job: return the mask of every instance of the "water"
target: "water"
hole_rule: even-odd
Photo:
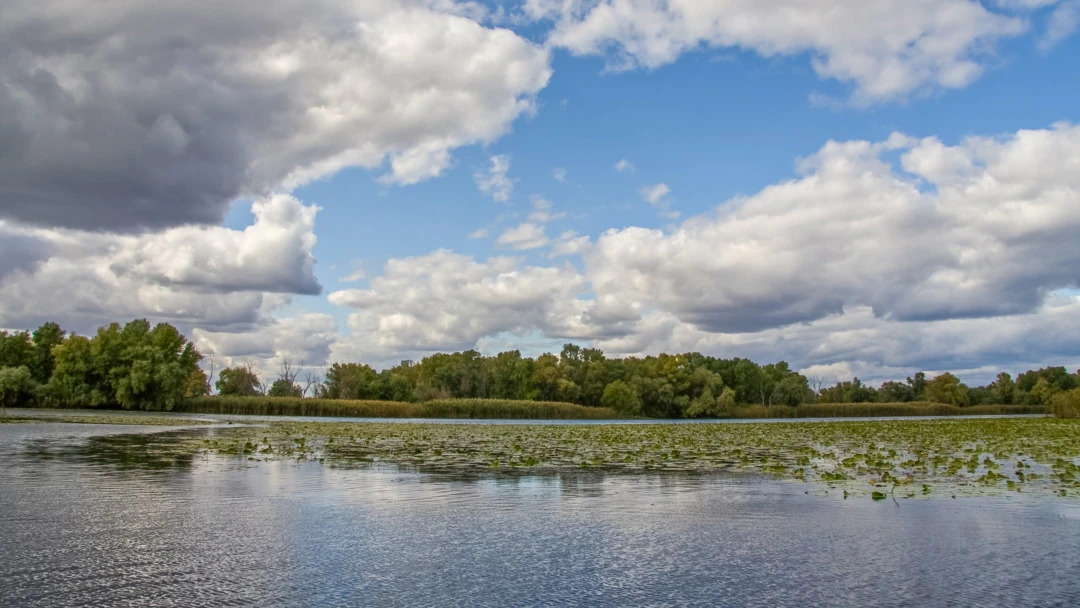
[[[310,462],[249,463],[238,459],[190,457],[147,446],[169,445],[160,428],[38,424],[0,426],[0,606],[244,606],[253,605],[494,606],[641,606],[1080,606],[1080,506],[1069,500],[1034,500],[1017,497],[884,501],[846,500],[804,484],[722,476],[580,474],[545,477],[437,477],[388,468],[338,469]]]

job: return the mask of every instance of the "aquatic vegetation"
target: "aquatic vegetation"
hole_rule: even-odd
[[[1080,489],[1080,421],[1052,418],[951,419],[748,423],[539,425],[281,421],[254,426],[216,426],[205,431],[157,434],[149,437],[183,437],[179,442],[168,438],[170,451],[212,454],[249,461],[318,461],[334,467],[357,467],[389,464],[423,472],[475,475],[496,474],[558,474],[585,469],[614,473],[659,472],[749,474],[815,484],[860,496],[875,492],[900,497],[1014,492],[1053,496],[1077,496]],[[140,416],[57,416],[47,421],[125,424],[198,424],[190,419]]]
[[[0,417],[0,423],[70,423],[126,425],[167,426],[182,426],[212,424],[212,421],[189,418],[170,417],[164,414],[160,416],[138,415],[118,413],[109,413],[86,415],[80,415],[66,414],[61,411],[55,413],[41,414],[30,416],[16,416]]]
[[[301,422],[277,422],[261,427],[221,429],[202,446],[210,452],[256,459],[320,459],[337,468],[387,463],[428,473],[485,474],[495,470],[512,474],[546,474],[585,469],[631,474],[639,471],[754,474],[836,487],[857,496],[876,492],[905,497],[1013,491],[1060,496],[1062,490],[1080,489],[1080,421],[1041,418],[1011,419],[981,419],[857,421],[799,423],[590,425],[493,425]]]

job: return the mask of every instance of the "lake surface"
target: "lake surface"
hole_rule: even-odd
[[[162,428],[56,424],[0,425],[0,606],[253,606],[257,605],[492,606],[544,605],[563,606],[1080,606],[1080,505],[1072,500],[1039,500],[1019,496],[881,501],[844,499],[815,485],[731,476],[576,473],[557,476],[477,476],[456,479],[383,468],[339,469],[313,462],[250,462],[236,458],[168,456],[145,446],[169,444]],[[183,432],[215,433],[215,428]]]

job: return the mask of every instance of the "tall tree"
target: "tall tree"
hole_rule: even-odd
[[[222,369],[218,376],[216,387],[219,394],[229,396],[254,396],[262,394],[261,385],[258,376],[250,366],[236,366]]]

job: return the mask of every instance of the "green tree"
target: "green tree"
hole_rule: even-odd
[[[735,405],[735,391],[727,387],[721,387],[719,396],[714,396],[712,387],[706,387],[702,393],[691,402],[684,415],[688,417],[722,417],[730,414]]]
[[[950,373],[946,372],[927,382],[925,390],[925,398],[930,401],[958,406],[965,406],[969,405],[968,387],[962,383],[957,377]]]
[[[54,362],[53,349],[62,343],[66,332],[55,322],[46,322],[33,332],[32,339],[34,349],[32,373],[36,381],[43,384],[48,382],[52,375],[55,363]]]
[[[7,367],[0,368],[0,409],[6,410],[6,407],[27,406],[33,398],[37,385],[32,376],[29,369],[25,366]],[[6,411],[1,412],[6,416]]]
[[[219,394],[230,396],[254,396],[262,394],[261,385],[257,375],[249,366],[240,366],[242,367],[226,368],[220,372],[216,385]]]
[[[46,389],[47,400],[62,406],[73,406],[94,407],[108,404],[104,392],[100,390],[104,380],[98,375],[94,365],[91,340],[86,336],[71,335],[53,350],[54,360],[54,370]]]
[[[1015,383],[1009,374],[1005,372],[1001,372],[997,376],[988,386],[991,392],[991,402],[998,404],[1013,404],[1016,390]]]
[[[33,366],[34,358],[34,346],[30,334],[24,331],[11,333],[0,329],[0,367],[16,367],[25,366],[29,369]]]
[[[379,399],[381,390],[379,374],[371,367],[365,364],[357,363],[335,363],[327,370],[320,396],[333,399]]]
[[[205,396],[209,394],[209,389],[208,378],[205,372],[201,368],[197,368],[191,371],[185,384],[184,395],[185,398],[192,398]]]
[[[303,389],[297,384],[291,382],[283,378],[281,378],[273,382],[267,394],[271,397],[303,397]]]
[[[912,388],[913,401],[921,401],[925,399],[925,391],[927,384],[925,373],[920,371],[914,374],[913,377],[908,377],[906,380],[907,384]]]
[[[882,383],[876,392],[876,401],[882,403],[886,403],[909,402],[914,400],[915,391],[913,387],[909,384],[896,381],[887,381]]]
[[[601,400],[602,406],[611,408],[620,414],[626,416],[636,416],[641,414],[641,400],[631,387],[626,383],[621,380],[616,380],[605,387]]]
[[[136,319],[122,326],[116,323],[101,327],[92,339],[73,335],[52,349],[54,368],[48,391],[49,397],[62,404],[81,406],[119,406],[126,409],[170,410],[183,399],[190,375],[196,369],[201,356],[191,343],[171,325],[164,323],[152,327],[145,319]]]

